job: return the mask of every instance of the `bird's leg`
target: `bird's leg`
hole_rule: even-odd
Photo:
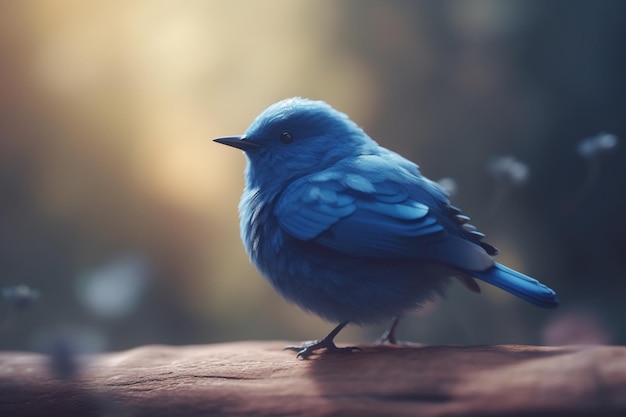
[[[337,335],[348,323],[347,321],[341,323],[332,330],[326,337],[322,339],[305,342],[300,346],[293,345],[291,346],[286,346],[284,349],[298,352],[297,357],[299,358],[306,359],[319,349],[326,349],[327,351],[338,352],[349,352],[362,350],[357,347],[346,347],[340,348],[335,345],[334,339]]]
[[[400,318],[396,317],[393,322],[391,326],[378,340],[378,344],[397,344],[398,342],[396,336],[396,330],[399,323]]]

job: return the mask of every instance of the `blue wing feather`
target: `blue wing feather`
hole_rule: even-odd
[[[332,180],[323,182],[309,181],[301,181],[296,186],[292,185],[277,203],[274,212],[280,224],[288,233],[301,240],[309,240],[315,238],[341,219],[353,213],[356,209],[354,198],[346,194],[338,194],[329,187],[323,188],[330,182],[332,186]],[[331,192],[335,194],[336,198],[331,198]]]
[[[476,243],[459,236],[461,232],[458,226],[436,210],[445,211],[447,201],[444,195],[428,181],[421,177],[416,165],[407,162],[404,167],[396,164],[393,158],[370,155],[366,155],[349,162],[349,171],[346,167],[336,166],[300,179],[289,185],[276,204],[274,212],[281,226],[286,232],[299,239],[314,241],[329,248],[351,255],[384,258],[411,259],[423,259],[441,262],[467,270],[484,270],[494,265],[491,257]],[[342,171],[352,173],[341,176]]]

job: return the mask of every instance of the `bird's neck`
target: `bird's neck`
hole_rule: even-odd
[[[280,177],[267,175],[267,173],[255,172],[259,169],[248,162],[246,167],[245,178],[245,189],[248,193],[254,190],[255,193],[260,193],[268,197],[274,196],[280,193],[281,190],[290,182],[288,177]]]

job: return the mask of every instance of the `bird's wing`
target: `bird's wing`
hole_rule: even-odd
[[[347,166],[334,167],[299,179],[291,183],[280,196],[275,206],[274,213],[283,229],[297,239],[315,242],[326,247],[354,256],[396,259],[422,259],[440,262],[466,270],[483,270],[493,265],[493,260],[477,242],[467,237],[457,224],[445,215],[447,203],[446,197],[427,180],[420,176],[416,166],[412,171],[380,156],[369,155],[357,158]]]

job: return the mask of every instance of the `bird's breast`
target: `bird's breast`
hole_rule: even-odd
[[[262,260],[276,255],[280,250],[283,244],[283,234],[276,220],[273,216],[273,199],[263,194],[262,190],[258,188],[248,190],[244,191],[239,207],[240,217],[241,236],[248,255],[257,267],[261,267]]]

